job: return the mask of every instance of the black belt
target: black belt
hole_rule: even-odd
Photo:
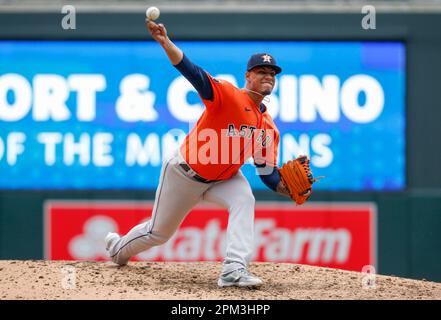
[[[197,181],[204,183],[208,183],[215,182],[218,180],[209,180],[202,177],[195,173],[192,177],[193,178]],[[180,163],[179,166],[186,172],[193,170],[185,163]]]

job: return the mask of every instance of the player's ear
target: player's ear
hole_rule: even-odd
[[[250,81],[249,76],[250,78],[250,73],[248,70],[245,74],[245,78],[246,82],[249,82]]]

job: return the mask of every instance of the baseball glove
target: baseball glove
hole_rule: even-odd
[[[305,156],[299,156],[297,159],[291,160],[284,164],[279,169],[280,176],[283,183],[288,190],[291,198],[293,200],[299,205],[303,204],[310,196],[312,192],[312,184],[318,180],[314,178],[309,165],[309,159]]]

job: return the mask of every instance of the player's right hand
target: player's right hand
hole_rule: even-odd
[[[152,36],[157,42],[163,46],[164,45],[165,45],[168,38],[166,29],[163,24],[157,24],[154,22],[150,20],[146,19],[145,22],[148,30]]]

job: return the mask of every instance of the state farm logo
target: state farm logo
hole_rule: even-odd
[[[303,260],[310,264],[329,263],[343,264],[348,260],[351,241],[351,233],[348,229],[300,228],[293,231],[285,228],[277,228],[275,219],[257,219],[255,223],[256,229],[254,259],[260,259],[264,261],[280,261],[297,263]],[[156,247],[137,255],[136,258],[140,260],[155,261],[159,260],[164,261],[170,260],[179,261],[223,260],[225,249],[226,230],[221,228],[221,223],[217,220],[213,219],[208,221],[204,228],[182,227],[165,245]],[[68,249],[71,256],[76,259],[83,260],[107,259],[104,242],[104,238],[108,232],[118,232],[117,222],[105,216],[95,216],[85,222],[82,234],[75,236],[69,243]]]
[[[351,242],[351,234],[349,230],[341,228],[336,230],[320,228],[298,228],[294,231],[283,228],[277,228],[275,219],[255,219],[255,247],[253,259],[258,261],[287,262],[299,263],[304,262],[311,264],[325,263],[343,264],[348,261]],[[226,230],[221,228],[221,223],[214,219],[209,221],[204,228],[183,227],[164,245],[153,248],[138,255],[137,258],[141,260],[165,261],[169,260],[178,261],[198,261],[223,260],[225,249]]]
[[[106,216],[98,215],[87,220],[84,224],[83,233],[74,237],[69,243],[68,246],[69,253],[76,259],[81,260],[94,260],[100,258],[107,258],[105,247],[104,239],[108,232],[117,232],[118,228],[117,223],[112,219]]]
[[[342,228],[337,229],[321,228],[297,228],[293,231],[286,228],[279,228],[275,227],[277,221],[270,219],[256,221],[256,242],[257,252],[261,251],[262,258],[266,261],[281,261],[298,263],[305,260],[308,264],[327,263],[343,264],[348,260],[351,244],[351,233],[348,229]]]
[[[363,209],[358,206],[354,209],[338,208],[334,205],[328,208],[310,206],[299,211],[298,207],[256,206],[255,223],[255,242],[253,261],[284,262],[317,265],[359,271],[365,265],[375,265],[375,213],[370,205]],[[73,208],[71,203],[64,209],[62,204],[51,205],[47,215],[46,258],[68,260],[108,260],[105,248],[104,238],[108,231],[125,234],[134,226],[146,220],[151,213],[152,204],[121,206],[109,205]],[[141,253],[131,260],[156,261],[222,261],[225,254],[228,214],[226,210],[215,208],[195,208],[187,217],[173,237],[166,243]]]

